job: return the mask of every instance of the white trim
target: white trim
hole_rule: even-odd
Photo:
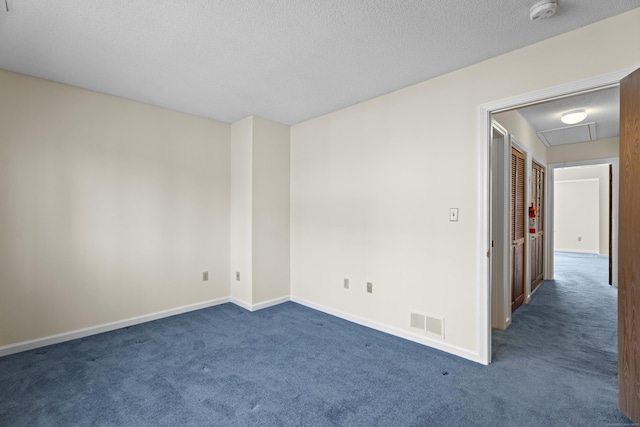
[[[478,362],[488,364],[491,360],[491,320],[490,316],[491,290],[489,278],[489,264],[486,256],[489,246],[490,219],[489,204],[489,182],[488,178],[489,162],[488,158],[491,120],[491,114],[534,103],[569,96],[576,93],[590,91],[610,86],[618,85],[621,79],[633,72],[635,68],[630,68],[619,71],[528,93],[483,104],[479,106],[478,115],[478,140],[480,144],[479,163],[478,192],[480,212],[478,216],[478,271],[480,282],[478,289],[478,347],[479,351]]]
[[[252,312],[267,308],[281,304],[290,301],[290,297],[288,296],[281,297],[259,303],[255,304],[251,304],[244,301],[240,299],[233,297],[230,298],[230,302],[234,303],[244,309]]]
[[[543,249],[544,267],[544,280],[553,280],[554,276],[553,255],[553,242],[554,240],[552,211],[553,191],[554,169],[547,164],[545,171],[544,194],[544,226],[545,230],[544,235]]]
[[[230,302],[252,312],[284,303],[290,300],[290,296],[285,296],[256,304],[249,304],[236,298],[230,297],[225,297],[194,304],[188,305],[140,316],[58,334],[21,342],[0,347],[0,357],[72,340],[148,322],[189,312],[211,307]]]
[[[511,147],[515,148],[519,151],[524,155],[525,155],[525,171],[526,169],[526,162],[528,157],[528,148],[519,142],[517,137],[513,134],[509,134],[509,142],[511,146]],[[527,177],[526,173],[524,177]]]
[[[549,213],[548,192],[548,188],[549,167],[547,163],[542,161],[537,155],[533,154],[531,156],[532,164],[529,169],[529,173],[532,173],[533,162],[544,168],[543,199],[543,216],[546,225],[548,223]],[[544,232],[543,249],[543,281],[549,279],[548,272],[548,246],[544,245],[547,240],[547,231]],[[532,290],[531,289],[531,280],[529,280],[529,301],[537,289],[539,289],[539,286]],[[531,241],[531,237],[529,234],[529,242]]]
[[[612,164],[618,161],[620,159],[617,157],[612,157],[608,158],[603,158],[586,160],[580,161],[576,161],[557,163],[553,163],[548,166],[552,166],[556,169],[560,169],[567,168],[585,166],[594,166],[599,165]]]
[[[570,249],[554,249],[554,252],[574,253],[587,254],[596,255],[600,256],[599,252],[592,251],[588,250]]]
[[[487,103],[480,106],[481,110],[489,111],[489,117],[494,113],[512,109],[517,107],[520,108],[532,104],[567,97],[579,93],[584,93],[602,89],[608,87],[614,87],[619,85],[620,80],[635,71],[636,67],[635,67],[573,82],[523,94],[508,98]]]
[[[244,309],[249,311],[253,311],[253,309],[252,304],[246,302],[240,299],[235,297],[230,297],[230,302]]]
[[[541,160],[537,155],[532,153],[531,156],[532,163],[535,163],[545,168],[545,172],[546,172],[547,166],[547,162]]]
[[[281,297],[262,302],[261,303],[253,304],[251,312],[252,311],[256,311],[260,310],[274,306],[290,301],[290,296],[283,296],[285,297]]]
[[[580,182],[599,182],[599,178],[586,178],[584,179],[564,180],[558,180],[554,181],[554,184],[575,183]]]
[[[77,339],[143,323],[214,306],[230,302],[230,298],[226,297],[188,305],[140,316],[81,329],[40,338],[7,345],[0,347],[0,357],[34,349]]]
[[[490,269],[489,278],[491,290],[490,294],[492,307],[490,314],[492,326],[505,330],[511,323],[511,286],[507,286],[507,281],[510,276],[510,257],[511,253],[509,240],[510,230],[510,217],[509,213],[510,197],[510,179],[511,137],[508,131],[492,118],[492,134],[489,142],[490,168],[490,194],[489,198],[490,214],[490,226],[489,241],[495,241],[491,249]],[[503,135],[503,144],[493,145],[493,127]],[[492,312],[495,306],[496,313]]]
[[[490,185],[490,159],[491,129],[492,123],[491,110],[480,107],[478,114],[479,128],[480,135],[479,172],[478,182],[479,188],[478,192],[480,212],[477,226],[480,234],[478,238],[478,275],[480,279],[480,285],[477,292],[478,310],[477,332],[478,340],[477,344],[478,353],[475,357],[477,362],[487,365],[491,362],[491,286],[490,270],[491,260],[487,255],[491,250],[491,224],[490,209],[491,203],[490,196],[491,192]],[[509,136],[505,132],[505,139]]]
[[[297,297],[292,296],[291,301],[321,312],[376,330],[383,332],[424,345],[467,359],[476,362],[480,362],[480,353],[475,353],[463,348],[449,344],[437,339],[432,339],[427,336],[407,331],[388,325],[370,320],[338,310],[325,306]]]
[[[619,158],[614,157],[612,158],[605,158],[549,164],[550,176],[549,197],[549,202],[547,205],[551,211],[553,207],[554,196],[555,170],[570,167],[601,165],[612,164],[612,220],[612,253],[608,255],[612,257],[612,286],[618,288],[618,226],[619,204]],[[549,262],[550,272],[549,279],[553,279],[553,262],[554,240],[554,236],[552,232],[547,241],[550,258]],[[553,219],[553,215],[549,215],[547,223],[551,230],[554,226]],[[557,181],[560,183],[564,181]]]

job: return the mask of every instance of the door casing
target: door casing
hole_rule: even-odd
[[[548,166],[549,176],[549,187],[547,191],[548,202],[553,208],[554,192],[554,180],[555,170],[559,168],[610,164],[612,167],[612,190],[611,194],[612,200],[612,218],[610,226],[612,231],[610,238],[611,251],[610,255],[612,260],[612,286],[618,287],[618,247],[617,243],[618,237],[618,211],[619,207],[618,203],[619,195],[619,158],[603,158],[591,160],[549,164]],[[550,258],[553,259],[554,237],[554,233],[548,233],[547,239],[551,254]],[[547,229],[553,230],[554,224],[553,210],[547,218]],[[553,278],[553,262],[548,270],[551,274],[550,278]]]
[[[478,127],[480,146],[478,187],[480,214],[478,218],[478,272],[480,279],[480,284],[478,294],[478,362],[488,365],[491,361],[491,261],[490,256],[504,256],[508,248],[491,247],[491,183],[491,114],[507,110],[596,90],[619,85],[620,80],[636,69],[630,68],[578,81],[495,101],[480,105],[478,112]],[[547,239],[545,246],[545,278],[553,279],[553,239]],[[614,244],[614,275],[617,268],[617,250]],[[549,212],[551,203],[546,203],[545,214],[547,219],[552,218]],[[552,174],[548,172],[545,183],[548,190],[550,179]],[[614,227],[614,236],[617,240],[617,231]],[[547,201],[552,201],[547,192]],[[548,224],[547,229],[551,229],[552,224]]]
[[[510,174],[507,173],[510,166],[509,157],[510,143],[508,131],[497,122],[492,121],[491,155],[492,169],[493,173],[491,177],[491,194],[492,212],[496,212],[492,217],[490,237],[493,241],[490,248],[492,252],[498,247],[505,247],[509,245],[510,224],[509,223],[510,198],[509,186]],[[511,290],[509,278],[510,274],[510,259],[506,260],[502,257],[491,255],[490,260],[492,264],[491,301],[492,305],[491,314],[492,328],[505,329],[511,324]]]

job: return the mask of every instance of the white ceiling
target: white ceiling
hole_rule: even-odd
[[[542,140],[549,146],[553,146],[615,137],[619,136],[619,86],[572,96],[519,109],[519,113],[531,124],[534,129],[540,133],[544,133]],[[562,113],[577,109],[585,109],[588,115],[584,121],[576,125],[567,125],[560,121]]]
[[[557,15],[547,20],[533,22],[528,19],[529,8],[538,0],[396,0],[134,0],[7,0],[9,12],[0,11],[0,68],[94,90],[230,123],[253,114],[287,124],[297,123],[507,52],[640,6],[640,0],[560,0]]]

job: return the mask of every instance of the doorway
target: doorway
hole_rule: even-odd
[[[613,247],[612,230],[612,211],[613,167],[611,163],[604,162],[599,164],[554,168],[553,192],[554,196],[554,265],[557,265],[558,255],[565,259],[564,254],[579,254],[583,257],[588,257],[594,261],[594,265],[599,265],[603,270],[602,274],[608,284],[613,285],[612,275],[611,248]],[[601,276],[599,270],[596,275]]]
[[[613,158],[593,159],[595,160],[558,163],[549,165],[550,178],[549,199],[556,200],[556,175],[560,174],[560,181],[574,180],[580,176],[586,177],[584,181],[577,181],[583,185],[591,184],[593,192],[597,192],[598,203],[590,208],[590,216],[594,215],[594,210],[598,210],[599,219],[591,227],[596,230],[598,243],[589,242],[582,234],[569,231],[569,236],[563,235],[563,225],[559,224],[561,236],[557,236],[557,231],[555,212],[548,220],[548,228],[553,231],[549,236],[551,260],[553,261],[553,254],[556,249],[572,252],[597,254],[609,256],[608,267],[608,283],[614,287],[618,287],[618,245],[619,177],[619,158]],[[584,224],[574,221],[572,227],[587,229]],[[584,215],[581,215],[580,220],[584,220]],[[553,275],[553,262],[551,266]],[[571,185],[565,183],[561,185]],[[559,237],[560,241],[556,242]]]
[[[480,253],[487,255],[479,258],[479,269],[481,273],[481,298],[479,299],[480,335],[479,362],[486,364],[491,363],[491,325],[492,315],[491,311],[492,301],[492,256],[505,257],[509,248],[492,238],[492,227],[491,170],[491,117],[492,113],[510,110],[551,100],[583,93],[618,86],[621,79],[633,71],[629,69],[568,84],[486,104],[480,106],[479,127],[481,146],[480,170],[481,176],[479,181],[481,198],[481,224],[479,241]],[[553,280],[553,235],[549,234],[544,245],[545,277]],[[613,208],[614,216],[613,231],[614,239],[617,239],[617,226],[615,219],[617,215],[617,183],[614,179],[614,192]],[[614,280],[617,274],[617,249],[614,244],[612,253]],[[548,215],[550,207],[546,206],[547,230],[553,230],[552,218]],[[548,175],[553,175],[552,164],[548,164],[550,168]],[[614,164],[614,176],[617,175],[616,164]],[[552,200],[549,193],[546,200]],[[548,191],[553,191],[548,187]]]

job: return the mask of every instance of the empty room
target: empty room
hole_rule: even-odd
[[[638,211],[640,84],[640,0],[438,2],[434,1],[157,1],[3,0],[0,4],[0,426],[89,425],[338,425],[342,426],[513,425],[634,425],[640,422],[640,354],[637,345],[639,223],[633,213]],[[611,283],[588,283],[554,259],[553,172],[565,166],[604,163],[611,165],[611,230],[606,253],[611,262]],[[603,136],[602,104],[587,104],[552,110],[554,102],[611,89],[620,95],[614,134]],[[581,131],[591,137],[555,145],[551,136]],[[547,124],[542,130],[526,111],[540,105]],[[561,120],[576,109],[585,114],[581,122],[566,124]]]

